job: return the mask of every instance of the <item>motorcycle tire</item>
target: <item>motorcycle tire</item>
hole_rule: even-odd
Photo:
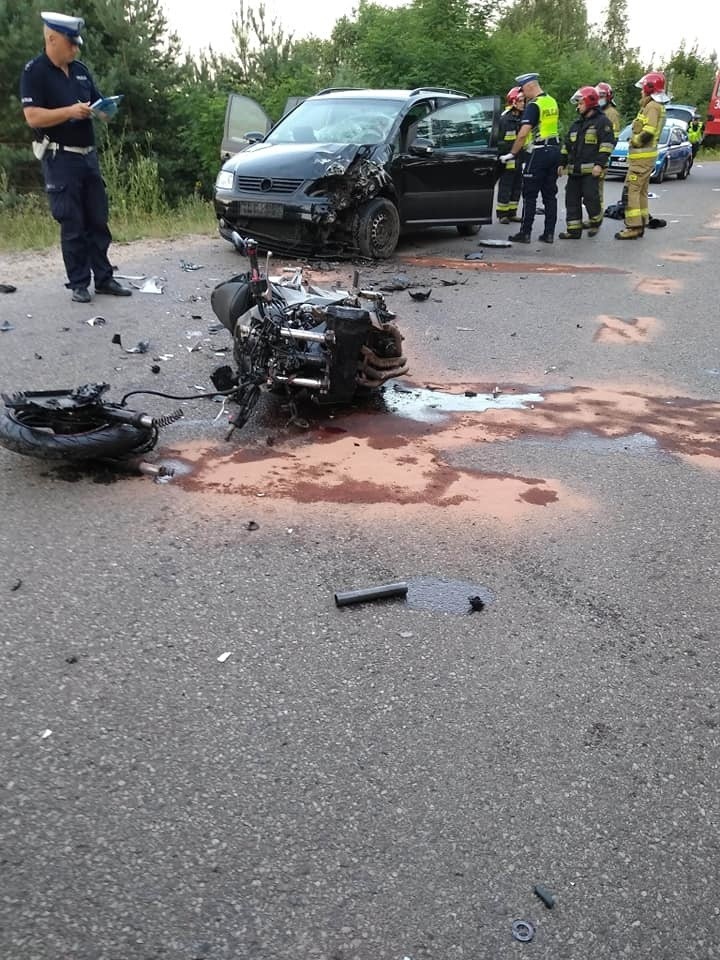
[[[0,419],[0,446],[22,455],[49,460],[72,460],[76,461],[123,457],[141,448],[147,449],[153,441],[153,430],[125,424],[107,423],[85,432],[73,434],[56,434],[44,429],[29,426],[6,414],[1,414]]]

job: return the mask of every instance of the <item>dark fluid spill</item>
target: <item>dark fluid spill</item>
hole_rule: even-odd
[[[427,577],[407,579],[408,590],[406,598],[407,606],[413,609],[452,614],[470,614],[472,610],[470,599],[478,597],[486,605],[495,601],[495,595],[488,588],[469,581]],[[476,612],[474,616],[482,616],[481,612]]]

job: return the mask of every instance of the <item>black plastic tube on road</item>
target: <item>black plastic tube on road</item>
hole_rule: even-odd
[[[406,596],[408,591],[408,584],[405,582],[397,582],[352,591],[338,592],[334,594],[335,602],[338,607],[358,603],[396,597]]]

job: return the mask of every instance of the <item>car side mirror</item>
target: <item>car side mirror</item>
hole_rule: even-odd
[[[252,143],[256,143],[264,139],[265,134],[259,131],[251,131],[244,134],[244,139]]]
[[[420,156],[430,156],[433,152],[433,145],[431,141],[425,138],[419,137],[410,144],[408,150],[411,155]]]

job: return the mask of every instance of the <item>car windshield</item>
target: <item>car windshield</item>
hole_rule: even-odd
[[[290,114],[278,123],[267,138],[266,142],[277,144],[284,143],[378,143],[386,138],[404,102],[400,100],[347,98],[343,99],[332,99],[318,98],[304,101]]]

